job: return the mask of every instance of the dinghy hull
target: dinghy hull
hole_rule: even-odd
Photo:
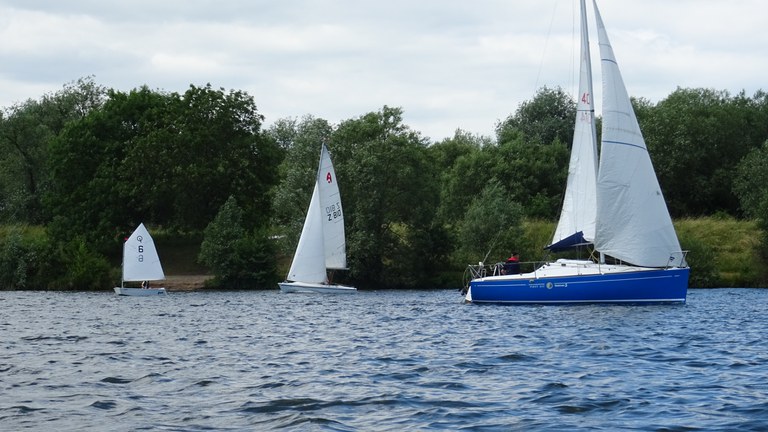
[[[118,287],[114,287],[115,293],[121,296],[150,296],[167,295],[165,288],[140,288]]]
[[[354,287],[339,285],[330,285],[313,283],[299,282],[292,282],[286,281],[278,284],[282,293],[312,293],[335,294],[354,293],[358,290]]]

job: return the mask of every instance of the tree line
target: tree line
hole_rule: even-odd
[[[388,106],[335,124],[313,116],[279,119],[266,129],[253,97],[241,91],[191,85],[183,94],[140,87],[127,92],[104,88],[89,77],[64,85],[61,90],[2,109],[0,120],[0,285],[1,289],[107,288],[115,277],[115,258],[125,235],[141,222],[156,230],[202,243],[199,259],[215,273],[218,287],[273,288],[285,259],[293,253],[310,197],[321,141],[332,151],[344,205],[350,271],[340,277],[363,288],[403,288],[456,285],[456,272],[492,253],[499,256],[513,249],[528,251],[528,259],[540,259],[542,244],[527,244],[521,233],[524,220],[557,220],[564,189],[576,104],[561,88],[543,88],[497,124],[494,137],[476,135],[457,129],[453,137],[435,143],[403,122],[402,109]],[[751,96],[707,89],[678,89],[656,104],[638,98],[632,100],[673,219],[719,214],[758,220],[765,233],[768,210],[768,95],[761,90]]]

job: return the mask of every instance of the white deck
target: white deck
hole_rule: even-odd
[[[601,264],[586,260],[578,260],[560,259],[554,262],[547,263],[532,272],[513,275],[508,275],[488,276],[478,279],[482,281],[505,280],[528,280],[544,278],[561,277],[588,275],[612,274],[628,272],[650,271],[659,270],[655,268],[639,267],[615,264]]]

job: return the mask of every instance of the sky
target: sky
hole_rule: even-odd
[[[541,86],[560,87],[573,95],[577,81],[578,17],[576,0],[45,0],[0,0],[0,107],[4,108],[60,90],[64,85],[90,75],[98,85],[126,92],[145,85],[154,90],[183,93],[191,85],[244,91],[253,96],[267,128],[278,119],[314,116],[336,124],[388,106],[402,108],[405,125],[436,142],[453,136],[456,130],[493,137],[495,125],[516,111],[523,102],[530,101]],[[737,94],[743,90],[751,97],[758,90],[768,90],[768,3],[763,0],[603,0],[598,4],[630,95],[658,102],[678,88],[709,88]],[[600,78],[597,45],[591,44],[596,81]],[[594,86],[599,99],[599,83]]]

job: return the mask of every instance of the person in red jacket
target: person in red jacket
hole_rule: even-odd
[[[520,274],[520,270],[519,253],[513,252],[509,258],[506,261],[503,266],[502,273],[506,275],[516,274]]]

